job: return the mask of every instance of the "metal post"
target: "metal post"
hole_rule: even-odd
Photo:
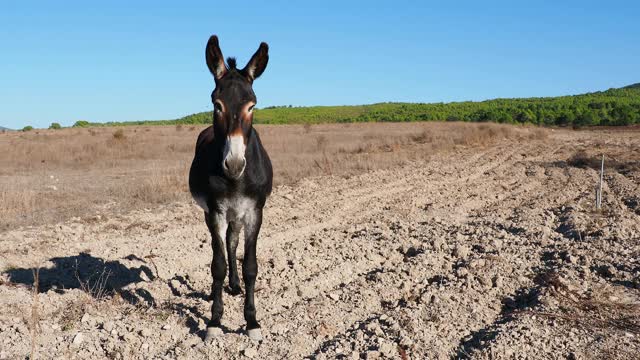
[[[604,154],[602,155],[601,168],[600,179],[596,196],[596,210],[600,210],[602,206],[602,186],[603,182],[604,164]]]

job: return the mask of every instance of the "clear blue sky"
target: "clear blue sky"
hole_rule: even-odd
[[[236,56],[242,67],[263,40],[270,44],[270,63],[265,73],[255,84],[259,107],[274,105],[323,105],[358,104],[390,101],[425,102],[480,100],[498,97],[548,96],[579,93],[617,87],[640,81],[640,1],[502,1],[390,1],[377,4],[373,1],[321,1],[310,3],[283,1],[169,1],[23,1],[0,1],[0,126],[19,128],[28,124],[43,128],[56,121],[68,126],[77,120],[114,121],[168,119],[211,109],[210,98],[213,82],[204,62],[204,46],[210,34],[218,34],[224,56]]]

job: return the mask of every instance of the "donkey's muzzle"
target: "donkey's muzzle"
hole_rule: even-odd
[[[241,177],[245,169],[246,165],[246,160],[243,156],[243,158],[230,158],[226,159],[223,163],[223,168],[225,173],[228,177],[236,179]]]

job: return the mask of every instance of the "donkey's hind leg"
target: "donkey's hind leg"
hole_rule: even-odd
[[[211,233],[212,237],[213,258],[211,264],[211,269],[213,281],[212,286],[212,299],[213,301],[211,309],[212,313],[211,318],[207,326],[209,328],[220,327],[224,309],[222,297],[222,289],[226,273],[226,266],[223,241],[227,231],[227,223],[225,219],[217,214],[213,214],[205,213],[207,225]]]
[[[229,269],[229,287],[226,291],[232,295],[239,295],[242,291],[237,267],[236,254],[241,226],[240,222],[231,222],[228,227],[226,235],[226,242],[227,254]]]
[[[245,218],[245,249],[243,265],[243,278],[245,285],[245,293],[244,316],[247,324],[246,327],[248,336],[255,341],[262,341],[260,326],[256,318],[256,309],[254,301],[255,285],[258,269],[256,252],[257,240],[262,221],[262,209],[258,208],[253,211],[251,215]]]

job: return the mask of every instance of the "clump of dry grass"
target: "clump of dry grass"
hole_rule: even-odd
[[[117,140],[124,140],[126,137],[123,129],[117,129],[113,134],[113,138]]]
[[[583,168],[591,168],[596,169],[600,168],[601,164],[601,159],[596,158],[588,155],[585,151],[582,150],[575,153],[567,160],[567,164],[574,167]]]
[[[177,200],[183,197],[187,190],[186,180],[183,174],[176,171],[170,172],[164,172],[156,170],[155,174],[144,179],[138,184],[130,188],[125,190],[133,198],[138,200],[142,203],[159,204]]]
[[[23,215],[23,211],[27,209],[33,209],[36,205],[37,194],[36,191],[29,189],[19,189],[5,188],[0,191],[0,214],[0,218],[7,219],[19,217]]]
[[[629,333],[640,336],[640,304],[615,302],[605,293],[598,298],[587,296],[571,289],[559,279],[558,274],[549,274],[542,279],[544,285],[548,290],[561,304],[558,312],[526,311],[543,317],[562,320],[570,323],[574,326],[589,329],[603,329]]]
[[[610,148],[605,151],[602,149],[580,149],[567,159],[566,162],[569,166],[580,168],[590,168],[599,171],[601,167],[602,155],[605,154],[605,172],[612,169],[624,174],[640,171],[640,160],[636,155],[640,149]]]
[[[97,301],[101,301],[106,299],[108,294],[108,289],[107,285],[111,272],[105,268],[101,272],[96,274],[89,279],[83,280],[80,276],[77,268],[78,266],[76,262],[76,271],[75,275],[78,282],[82,291],[89,296]]]

